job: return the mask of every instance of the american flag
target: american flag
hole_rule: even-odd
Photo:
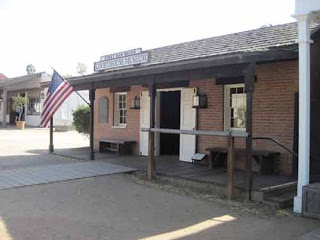
[[[54,70],[52,77],[51,83],[48,90],[45,101],[43,105],[41,116],[41,125],[42,127],[46,127],[48,123],[53,116],[54,114],[62,104],[74,90],[72,86],[62,77]]]

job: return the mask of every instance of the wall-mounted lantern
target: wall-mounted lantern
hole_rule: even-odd
[[[198,95],[193,97],[193,103],[192,107],[195,108],[206,108],[208,107],[207,96],[208,95],[200,94]]]
[[[40,93],[40,97],[43,101],[44,97],[45,97],[43,92]]]
[[[129,108],[134,109],[140,109],[140,98],[136,96],[135,97],[135,98],[131,100],[131,107]]]

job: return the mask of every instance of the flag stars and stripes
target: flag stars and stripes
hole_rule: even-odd
[[[41,115],[41,125],[42,127],[46,127],[48,123],[55,113],[63,103],[70,95],[74,90],[72,86],[62,77],[54,70],[54,71],[50,85],[48,89],[48,90],[45,101],[43,105],[43,109]]]

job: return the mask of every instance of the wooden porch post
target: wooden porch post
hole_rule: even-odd
[[[228,177],[227,196],[229,200],[231,200],[233,199],[233,195],[234,177],[234,138],[233,136],[229,136],[228,139],[228,155],[227,159]]]
[[[251,63],[246,73],[245,74],[245,80],[246,102],[246,107],[247,105],[246,114],[246,131],[248,135],[246,139],[246,182],[245,180],[246,185],[245,187],[247,194],[247,199],[251,201],[251,194],[253,183],[252,162],[253,155],[252,152],[252,133],[253,135],[252,126],[253,104],[253,96],[255,77],[256,73],[255,71],[256,63]]]
[[[151,180],[154,178],[155,163],[154,154],[155,149],[154,148],[154,132],[149,131],[148,148],[148,156],[149,160],[148,165],[148,179]],[[156,87],[154,83],[151,83],[149,86],[150,106],[150,128],[154,128],[155,126],[155,105],[156,91]]]
[[[94,106],[95,94],[95,90],[96,89],[92,88],[89,93],[90,105],[90,160],[95,160],[94,145]]]

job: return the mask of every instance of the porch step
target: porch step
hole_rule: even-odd
[[[266,188],[261,189],[257,192],[255,192],[253,196],[253,200],[275,207],[281,208],[285,208],[291,206],[292,206],[294,197],[296,195],[297,183],[298,182],[291,182],[289,183],[283,184]]]
[[[293,200],[296,193],[295,191],[291,192],[288,192],[283,194],[270,197],[266,198],[263,202],[263,203],[274,207],[281,208],[285,208],[289,207],[293,205]]]
[[[265,199],[266,198],[274,196],[283,194],[292,192],[296,192],[297,188],[297,182],[295,181],[293,182],[287,183],[278,185],[265,188],[261,189],[260,192],[261,190],[264,194]]]

